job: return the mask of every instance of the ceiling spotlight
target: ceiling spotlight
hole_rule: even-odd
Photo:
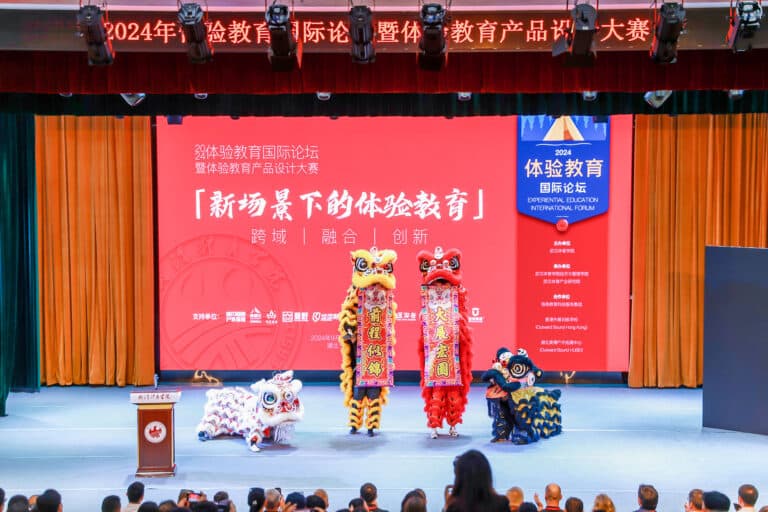
[[[332,92],[317,92],[316,95],[317,99],[321,101],[328,101],[330,100],[332,96]]]
[[[107,36],[103,15],[100,7],[93,5],[85,5],[80,7],[77,16],[77,21],[79,33],[86,41],[88,54],[88,63],[92,66],[102,66],[111,65],[114,60],[114,54],[112,48],[111,42]]]
[[[299,57],[297,53],[297,43],[293,36],[289,9],[287,5],[273,3],[267,10],[265,14],[266,20],[270,35],[270,45],[268,51],[268,58],[271,64],[273,71],[293,71],[299,67]]]
[[[570,32],[562,34],[553,44],[552,53],[554,57],[561,55],[566,55],[566,64],[576,66],[585,66],[592,65],[596,56],[594,38],[597,28],[597,10],[587,3],[575,4],[571,12],[572,22]]]
[[[682,5],[675,2],[664,2],[656,12],[654,18],[654,36],[650,52],[651,58],[656,62],[662,64],[675,63],[677,59],[677,49],[678,39],[685,25],[686,19],[686,15],[685,10]]]
[[[742,99],[744,94],[744,90],[735,89],[731,89],[729,90],[728,91],[728,96],[730,100],[738,100]]]
[[[429,3],[422,6],[420,14],[422,30],[422,34],[419,44],[420,53],[418,55],[418,60],[419,66],[423,69],[433,71],[439,71],[445,63],[446,59],[446,42],[444,30],[444,22],[446,15],[446,11],[441,4],[433,3]]]
[[[208,94],[206,93],[195,93],[194,96],[195,99],[200,100],[204,100],[208,98]]]
[[[730,17],[730,26],[727,38],[728,47],[734,52],[744,52],[752,49],[752,41],[760,27],[760,23],[763,17],[763,12],[760,3],[754,0],[748,1],[738,1],[735,10],[731,2]]]
[[[70,98],[74,95],[70,92],[61,92],[63,93],[59,93],[59,97],[60,96],[64,98]]]
[[[459,92],[458,91],[457,96],[458,101],[464,102],[469,101],[472,99],[472,93],[470,92]]]
[[[146,93],[121,93],[120,95],[129,106],[134,107],[143,102],[146,97]]]
[[[183,116],[179,115],[167,115],[166,117],[168,126],[169,125],[182,125],[183,121]]]
[[[375,50],[373,44],[374,33],[372,21],[372,12],[370,8],[363,5],[351,7],[349,15],[350,26],[349,31],[350,38],[352,42],[352,57],[354,62],[363,64],[375,62]]]
[[[592,102],[597,100],[598,96],[598,92],[596,91],[583,91],[582,93],[582,97],[585,102]]]
[[[660,108],[667,100],[671,96],[672,92],[671,90],[658,90],[656,91],[650,91],[645,93],[643,97],[647,104],[656,109]]]
[[[206,15],[200,5],[196,3],[185,3],[179,5],[178,21],[181,26],[187,45],[189,62],[197,64],[206,63],[212,60],[213,54],[213,50],[208,40],[207,28],[205,24]]]

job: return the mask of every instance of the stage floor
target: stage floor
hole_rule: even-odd
[[[142,479],[147,486],[145,498],[157,501],[175,497],[181,488],[201,489],[211,494],[226,489],[243,511],[248,487],[281,487],[286,492],[325,488],[331,497],[331,511],[345,506],[366,480],[378,485],[381,507],[396,512],[405,493],[416,486],[427,490],[429,511],[440,511],[444,486],[453,481],[452,459],[469,448],[481,449],[491,461],[496,489],[501,492],[514,485],[523,487],[528,501],[550,481],[561,484],[564,495],[581,497],[589,511],[595,495],[604,492],[613,498],[620,512],[636,510],[636,488],[641,482],[655,485],[660,493],[659,511],[681,512],[688,491],[695,487],[720,490],[734,499],[739,484],[750,482],[768,497],[768,477],[762,465],[768,458],[768,437],[701,428],[701,390],[639,390],[616,386],[561,386],[564,433],[556,438],[525,446],[491,443],[483,386],[473,387],[459,438],[429,439],[418,386],[397,386],[383,412],[382,432],[374,438],[348,435],[339,387],[328,385],[306,385],[301,394],[305,407],[305,420],[298,424],[290,447],[266,447],[259,453],[250,453],[241,439],[230,438],[201,443],[193,432],[202,413],[206,388],[182,386],[183,396],[176,409],[176,445],[178,472],[175,478]],[[8,404],[9,417],[0,418],[0,484],[8,496],[17,493],[29,495],[53,486],[62,492],[65,511],[99,510],[101,499],[110,493],[123,496],[136,468],[135,406],[129,403],[129,388],[69,388],[45,388],[38,394],[11,394]]]

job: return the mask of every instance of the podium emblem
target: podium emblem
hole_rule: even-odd
[[[147,424],[144,429],[144,436],[147,441],[151,443],[156,444],[160,443],[164,441],[167,435],[167,430],[166,425],[159,421],[152,421]]]

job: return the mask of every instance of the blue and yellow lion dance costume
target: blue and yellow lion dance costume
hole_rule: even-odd
[[[511,441],[516,444],[526,444],[561,434],[561,408],[558,400],[561,394],[560,390],[547,390],[534,386],[537,378],[541,377],[542,371],[533,364],[524,349],[520,349],[514,356],[509,349],[502,347],[497,352],[497,356],[491,368],[483,374],[482,380],[489,383],[486,394],[489,416],[493,418],[493,442]]]

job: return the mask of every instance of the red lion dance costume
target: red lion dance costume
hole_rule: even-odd
[[[419,349],[422,378],[421,383],[428,428],[432,429],[431,438],[436,439],[444,420],[449,426],[449,436],[457,437],[456,424],[461,423],[471,382],[472,342],[467,313],[466,296],[461,270],[461,253],[456,249],[450,249],[444,252],[440,246],[434,252],[422,251],[418,253],[419,268],[422,274],[421,297],[421,313],[422,327]]]
[[[395,277],[393,273],[393,266],[397,256],[393,250],[357,250],[351,253],[351,261],[353,266],[352,283],[348,290],[339,318],[339,340],[342,359],[340,379],[340,387],[344,394],[344,405],[349,408],[349,419],[350,433],[354,434],[365,425],[369,436],[374,436],[374,430],[380,428],[382,406],[387,403],[388,387],[393,385],[396,304],[394,300]]]

